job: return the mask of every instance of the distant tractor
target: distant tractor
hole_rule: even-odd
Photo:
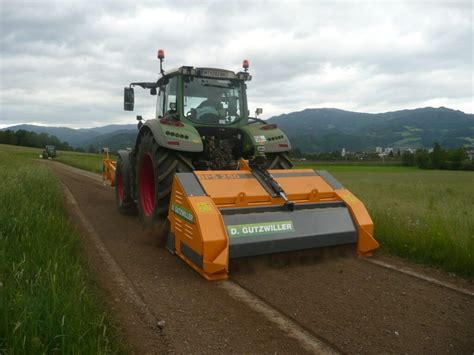
[[[52,158],[56,158],[57,154],[56,153],[56,147],[52,145],[46,145],[42,152],[42,158],[45,159]]]
[[[251,79],[248,60],[243,61],[243,71],[237,72],[222,69],[185,66],[165,73],[161,65],[165,52],[158,50],[162,77],[153,82],[134,82],[124,89],[124,109],[131,112],[134,108],[134,86],[150,90],[150,95],[157,95],[156,116],[143,122],[141,116],[137,116],[139,129],[133,150],[119,150],[115,174],[116,201],[121,214],[138,214],[145,225],[158,223],[168,231],[166,243],[168,250],[176,254],[208,280],[220,280],[228,277],[229,259],[241,257],[354,243],[358,255],[369,256],[379,245],[373,237],[373,223],[363,203],[327,172],[308,169],[293,169],[288,154],[291,147],[288,138],[276,125],[257,118],[263,111],[257,108],[255,117],[251,117],[246,97],[247,82]]]

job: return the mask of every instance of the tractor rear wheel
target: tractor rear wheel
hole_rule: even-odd
[[[132,180],[131,167],[129,159],[129,155],[123,157],[119,154],[116,166],[115,183],[115,189],[117,206],[120,213],[124,215],[132,215],[137,213],[137,207],[132,194]]]
[[[267,169],[290,169],[294,166],[290,159],[288,155],[288,153],[284,152],[282,153],[268,153],[266,154],[267,160]]]
[[[151,132],[147,132],[142,137],[138,148],[137,167],[137,186],[138,206],[139,214],[145,225],[150,226],[157,224],[167,223],[166,222],[171,194],[173,178],[176,172],[189,172],[194,170],[192,163],[184,154],[161,147],[156,143]]]

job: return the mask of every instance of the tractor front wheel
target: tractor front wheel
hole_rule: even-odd
[[[176,172],[189,172],[194,170],[192,163],[186,156],[178,152],[161,147],[155,141],[151,132],[146,132],[141,139],[138,150],[137,165],[137,186],[138,206],[139,214],[145,225],[152,226],[157,224],[166,223],[166,218],[168,214],[168,210],[171,194],[173,178]]]

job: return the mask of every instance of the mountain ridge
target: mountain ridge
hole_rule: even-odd
[[[267,122],[277,124],[288,136],[293,147],[306,152],[315,152],[339,150],[343,148],[354,151],[371,150],[378,146],[398,148],[412,148],[431,147],[435,141],[446,147],[474,146],[474,115],[443,107],[436,108],[430,107],[409,109],[377,113],[366,113],[349,111],[335,108],[308,108],[298,111],[283,114],[269,118]],[[107,146],[113,150],[132,146],[137,132],[137,124],[113,124],[99,127],[75,129],[66,127],[56,127],[40,126],[24,124],[3,128],[13,130],[23,129],[40,133],[44,132],[53,135],[75,147],[85,148],[91,145],[97,148]]]
[[[361,113],[328,108],[314,109],[309,109],[273,117],[268,121],[276,124],[288,135],[293,146],[307,152],[331,151],[345,149],[356,151],[373,149],[377,146],[399,148],[412,148],[431,147],[436,141],[444,146],[453,148],[463,145],[474,145],[474,115],[444,107],[436,108],[428,107],[409,110],[403,110],[372,114]]]

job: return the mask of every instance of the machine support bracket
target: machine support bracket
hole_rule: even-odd
[[[259,166],[252,166],[251,169],[251,173],[272,197],[281,197],[285,201],[284,205],[288,211],[294,211],[294,202],[289,200],[287,195],[283,189],[274,178],[267,169],[263,168]]]

